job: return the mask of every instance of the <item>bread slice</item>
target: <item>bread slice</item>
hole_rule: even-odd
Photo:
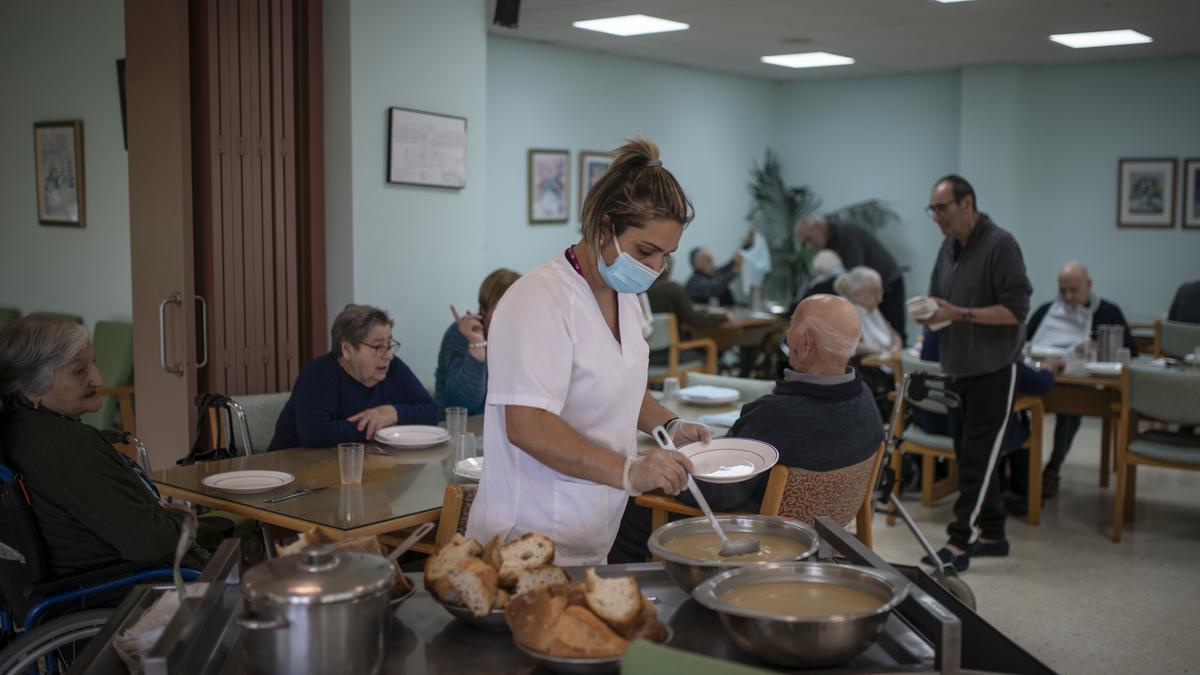
[[[521,537],[500,546],[496,552],[500,561],[499,572],[500,585],[509,588],[516,584],[521,571],[551,564],[555,556],[554,542],[546,536],[534,533],[527,533]]]
[[[552,637],[552,630],[559,618],[567,608],[567,600],[565,595],[553,595],[545,591],[535,591],[511,598],[506,610],[506,622],[511,630],[515,641],[534,651],[546,653]]]
[[[501,567],[501,563],[499,555],[499,549],[503,544],[501,536],[497,534],[484,546],[481,558],[484,562],[492,566],[498,571]]]
[[[554,626],[546,653],[553,656],[577,658],[590,658],[613,657],[621,655],[628,646],[628,642],[617,634],[595,614],[583,607],[572,606],[566,608]]]
[[[568,584],[570,580],[564,569],[551,565],[546,565],[521,571],[518,576],[517,581],[513,595],[520,595],[535,590],[558,584]]]
[[[464,558],[477,557],[482,553],[482,548],[478,542],[473,539],[469,539],[460,534],[456,533],[453,538],[436,553],[427,559],[424,569],[426,587],[432,589],[434,584],[445,575],[447,571]]]
[[[637,619],[629,630],[619,632],[624,639],[631,641],[642,638],[661,643],[665,637],[665,632],[663,626],[659,620],[657,610],[653,602],[643,596],[640,611]]]
[[[497,585],[496,571],[478,558],[470,557],[461,560],[446,572],[445,579],[456,594],[462,605],[466,606],[476,618],[485,616],[490,612],[495,600]]]
[[[493,602],[493,610],[505,610],[511,599],[511,595],[506,590],[498,588],[496,592],[495,599]]]
[[[609,625],[619,632],[631,630],[638,619],[642,609],[642,596],[636,580],[631,576],[609,579],[600,578],[592,568],[586,571],[586,601],[589,608]]]

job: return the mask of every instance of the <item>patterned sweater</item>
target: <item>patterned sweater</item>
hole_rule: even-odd
[[[453,322],[444,334],[438,358],[438,364],[435,374],[435,389],[434,400],[440,412],[451,406],[461,406],[467,408],[469,416],[483,414],[487,387],[487,365],[469,354],[467,340],[458,329],[457,324]]]

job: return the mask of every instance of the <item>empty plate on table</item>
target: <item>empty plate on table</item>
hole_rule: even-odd
[[[1033,346],[1030,351],[1031,356],[1038,359],[1055,358],[1064,358],[1068,356],[1072,350],[1065,348],[1046,346]]]
[[[450,434],[446,429],[438,426],[416,425],[401,425],[387,427],[376,431],[375,440],[386,445],[399,448],[417,449],[432,447],[450,440]]]
[[[458,461],[454,466],[453,473],[458,476],[477,481],[481,478],[482,474],[484,458],[480,457],[469,458]]]
[[[1088,362],[1083,365],[1089,374],[1105,376],[1120,376],[1123,363],[1117,362]]]
[[[294,475],[286,472],[263,470],[241,470],[210,475],[202,479],[202,484],[210,488],[229,493],[240,494],[252,494],[266,492],[292,483],[295,479]]]
[[[779,454],[776,448],[769,444],[756,440],[744,438],[716,438],[707,443],[693,443],[678,449],[692,461],[695,471],[693,475],[697,480],[713,483],[733,483],[746,480],[772,468],[779,461]]]
[[[680,400],[693,405],[722,405],[735,402],[740,398],[740,392],[736,389],[706,385],[698,385],[682,388],[679,392]]]

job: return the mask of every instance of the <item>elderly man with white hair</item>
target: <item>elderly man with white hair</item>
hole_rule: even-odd
[[[859,341],[859,317],[848,301],[832,295],[815,295],[798,304],[788,332],[789,366],[772,393],[746,404],[728,436],[757,439],[770,444],[779,449],[781,465],[816,472],[827,472],[849,467],[869,459],[883,440],[882,422],[872,396],[858,372],[848,365]],[[768,476],[767,472],[745,481],[729,484],[697,483],[714,510],[728,512],[758,512],[764,496]],[[609,556],[609,563],[646,560],[650,520],[648,510],[629,503],[616,544]],[[692,503],[690,494],[682,493],[676,497],[684,503]]]
[[[858,266],[838,278],[835,284],[836,291],[852,303],[859,316],[861,327],[861,335],[857,351],[859,355],[881,354],[896,351],[903,347],[903,342],[897,328],[891,324],[881,311],[880,307],[884,293],[882,279],[878,272],[868,267]]]

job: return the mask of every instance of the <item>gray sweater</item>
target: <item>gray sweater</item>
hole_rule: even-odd
[[[981,214],[965,248],[953,237],[947,237],[940,248],[931,277],[930,296],[943,298],[955,305],[966,308],[980,308],[999,304],[1008,308],[1016,318],[1017,325],[985,325],[957,321],[942,329],[940,337],[941,350],[940,361],[944,371],[957,377],[970,377],[996,372],[1018,360],[1025,338],[1024,323],[1029,312],[1032,287],[1027,277],[1020,247],[1010,233],[994,224],[986,214]]]

